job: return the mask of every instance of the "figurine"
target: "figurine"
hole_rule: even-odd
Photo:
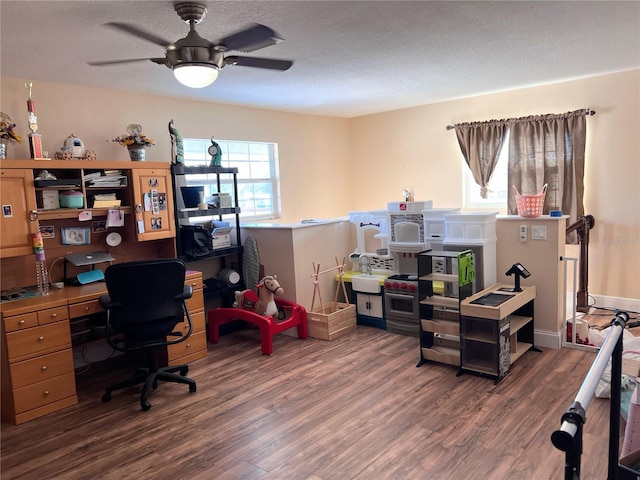
[[[208,151],[211,156],[211,160],[210,167],[221,167],[222,165],[221,161],[222,151],[218,143],[214,141],[213,137],[211,137],[211,141],[212,145],[208,149]]]
[[[171,138],[172,148],[172,164],[184,164],[184,159],[183,140],[181,136],[179,131],[174,127],[173,123],[173,119],[171,119],[168,125],[169,130]]]

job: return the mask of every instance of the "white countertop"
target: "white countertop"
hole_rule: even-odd
[[[311,227],[349,221],[349,217],[345,216],[346,217],[340,217],[329,219],[306,219],[299,222],[293,223],[260,222],[250,223],[241,223],[241,229],[245,228],[272,229],[294,229]]]

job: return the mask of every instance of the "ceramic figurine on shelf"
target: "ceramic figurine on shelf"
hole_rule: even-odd
[[[222,152],[220,147],[218,143],[214,141],[213,137],[211,137],[211,141],[212,145],[209,147],[208,151],[211,156],[211,160],[210,167],[221,167],[222,165],[221,160]]]
[[[173,119],[171,119],[168,125],[169,130],[171,138],[172,148],[172,163],[177,164],[184,164],[184,159],[183,140],[181,136],[179,131],[174,127],[173,123]]]

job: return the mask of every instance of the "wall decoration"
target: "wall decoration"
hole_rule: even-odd
[[[90,229],[87,227],[62,227],[61,230],[61,243],[64,245],[88,245],[90,242]]]
[[[92,233],[100,233],[105,232],[107,231],[106,220],[100,220],[96,221],[92,221]]]
[[[13,218],[12,205],[8,204],[6,205],[2,205],[2,207],[3,217],[8,218]]]
[[[52,225],[40,225],[39,228],[40,233],[42,238],[55,238],[55,227]]]

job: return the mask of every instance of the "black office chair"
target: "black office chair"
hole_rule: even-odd
[[[103,403],[111,400],[111,393],[115,390],[144,383],[140,399],[142,411],[150,410],[151,405],[147,400],[151,388],[156,389],[159,381],[167,381],[188,384],[190,392],[196,392],[196,381],[185,376],[188,372],[188,364],[158,368],[158,354],[160,349],[186,340],[192,333],[192,323],[185,300],[192,296],[192,287],[185,284],[185,264],[179,259],[160,259],[155,260],[128,262],[109,266],[104,273],[109,295],[100,296],[99,302],[107,312],[106,337],[107,343],[117,351],[125,352],[140,351],[144,353],[146,361],[145,368],[140,368],[129,378],[107,388],[102,398]],[[188,322],[188,331],[184,334],[174,330],[177,324],[183,323],[185,316]],[[166,337],[179,337],[173,341]]]

